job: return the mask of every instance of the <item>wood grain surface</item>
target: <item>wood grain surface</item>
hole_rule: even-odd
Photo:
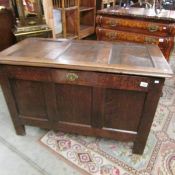
[[[25,135],[25,125],[30,125],[57,131],[57,130],[91,136],[105,137],[123,141],[130,141],[134,142],[134,146],[133,153],[139,154],[143,153],[152,122],[153,121],[159,98],[160,98],[165,78],[172,76],[172,71],[157,46],[139,44],[119,43],[113,43],[93,41],[66,41],[43,39],[27,39],[0,53],[0,82],[10,113],[17,134],[21,135]]]
[[[169,65],[162,54],[160,50],[157,46],[147,44],[145,45],[141,44],[125,43],[113,43],[94,41],[77,41],[73,40],[69,41],[60,41],[48,39],[27,39],[0,53],[0,64],[21,65],[42,67],[61,68],[81,70],[94,71],[115,73],[140,75],[144,75],[156,77],[171,77],[172,73]],[[143,55],[144,52],[148,55]],[[143,52],[138,51],[141,49]]]

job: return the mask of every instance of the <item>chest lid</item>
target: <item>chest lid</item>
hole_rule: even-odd
[[[169,65],[158,47],[154,45],[139,44],[120,42],[113,43],[97,41],[73,40],[69,40],[63,41],[48,39],[37,39],[33,38],[31,39],[27,39],[7,49],[0,53],[0,64],[16,65],[31,66],[41,67],[58,68],[73,69],[78,70],[93,71],[113,73],[129,74],[134,75],[139,75],[157,77],[171,77],[173,73]]]

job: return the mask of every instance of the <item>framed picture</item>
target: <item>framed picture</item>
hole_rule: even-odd
[[[30,25],[34,25],[41,24],[43,21],[43,17],[42,4],[42,0],[13,0],[11,1],[15,1],[14,4],[16,3],[17,7],[18,14],[19,20],[20,25],[23,26]]]

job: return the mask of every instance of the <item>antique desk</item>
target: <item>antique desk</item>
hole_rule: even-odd
[[[98,15],[96,19],[97,26],[96,31],[98,40],[109,41],[124,41],[141,43],[145,43],[154,44],[158,45],[167,60],[169,60],[169,57],[174,45],[175,27],[175,11],[166,10],[162,10],[162,11],[157,17],[153,9],[136,8],[115,8],[105,9],[98,11]]]
[[[165,77],[172,77],[172,72],[167,62],[157,46],[137,44],[121,43],[112,43],[96,41],[67,41],[61,42],[56,40],[42,39],[27,39],[0,53],[0,81],[11,115],[17,134],[21,135],[25,133],[24,125],[31,125],[43,128],[94,136],[106,137],[123,141],[133,141],[134,145],[133,152],[140,154],[143,152],[150,129],[161,93]]]

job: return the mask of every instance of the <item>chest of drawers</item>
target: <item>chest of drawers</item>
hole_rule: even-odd
[[[171,77],[172,71],[157,46],[123,43],[118,43],[112,44],[107,42],[87,41],[73,41],[61,42],[52,40],[34,39],[29,39],[23,41],[12,47],[6,50],[0,54],[0,81],[12,118],[17,134],[25,134],[24,125],[30,125],[50,129],[87,135],[105,137],[125,141],[133,141],[134,145],[133,152],[139,154],[143,153],[146,142],[162,89],[166,77]]]
[[[98,15],[96,19],[97,26],[96,31],[98,40],[111,41],[125,41],[141,43],[145,43],[154,44],[158,45],[166,59],[169,60],[169,57],[174,45],[175,27],[175,11],[163,10],[159,16],[156,16],[153,10],[149,9],[138,8],[120,9],[116,9],[112,8],[110,9],[106,9],[98,11]]]

